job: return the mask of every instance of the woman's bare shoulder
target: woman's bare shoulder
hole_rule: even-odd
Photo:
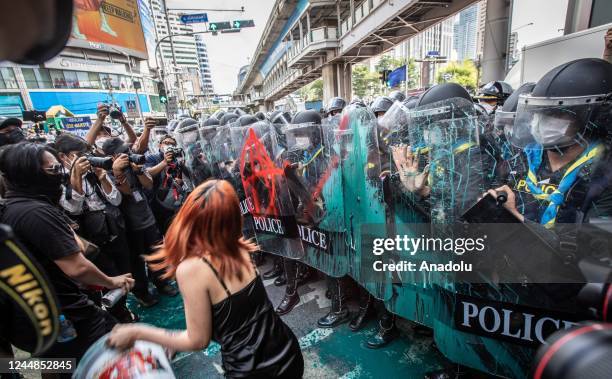
[[[190,257],[183,260],[177,267],[176,273],[176,277],[179,282],[184,279],[191,279],[206,276],[209,270],[206,270],[206,265],[200,257]]]

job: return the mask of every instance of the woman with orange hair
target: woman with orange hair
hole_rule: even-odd
[[[165,269],[165,277],[176,277],[184,301],[187,331],[170,331],[142,324],[120,325],[115,328],[108,339],[109,345],[118,348],[128,348],[137,340],[144,340],[156,343],[176,351],[190,351],[204,349],[212,339],[221,345],[223,367],[227,378],[302,378],[304,364],[297,338],[275,312],[256,268],[252,263],[250,253],[257,251],[257,246],[242,236],[242,220],[238,198],[231,184],[222,180],[210,180],[198,186],[190,195],[170,225],[163,244],[157,253],[147,258],[153,270]]]

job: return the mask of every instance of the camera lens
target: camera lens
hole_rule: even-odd
[[[140,165],[145,164],[146,160],[144,155],[136,154],[129,154],[129,158],[130,162]]]
[[[106,169],[104,170],[108,170],[112,169],[113,162],[111,157],[103,157],[87,156],[87,159],[92,167]]]

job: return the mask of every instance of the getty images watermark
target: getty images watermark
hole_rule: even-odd
[[[396,235],[395,238],[372,238],[372,254],[381,258],[372,260],[372,269],[377,272],[470,272],[474,270],[473,263],[469,263],[461,259],[457,260],[457,256],[464,256],[464,254],[482,253],[486,248],[485,242],[488,236],[476,237],[446,238],[421,236],[417,237],[411,237],[407,235]],[[454,254],[447,261],[440,253]],[[423,255],[427,254],[428,258],[418,261],[417,254]],[[407,255],[411,256],[410,261],[400,258]],[[400,259],[389,258],[390,253]]]

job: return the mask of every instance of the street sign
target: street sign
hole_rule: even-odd
[[[226,21],[227,22],[210,22],[208,26],[209,26],[209,31],[214,32],[220,31],[222,30],[231,29],[232,27],[231,23]]]
[[[172,96],[168,98],[167,109],[167,114],[169,118],[173,115],[178,114],[178,103],[177,98],[176,96]]]
[[[428,51],[426,55],[428,57],[438,57],[440,56],[440,52],[438,51]]]
[[[252,20],[237,20],[233,21],[232,26],[237,29],[241,28],[250,27],[255,27],[254,20],[250,19]]]
[[[225,30],[221,30],[221,33],[238,33],[242,30],[238,29],[229,29]]]
[[[180,16],[180,18],[181,22],[185,24],[204,23],[208,22],[208,18],[207,13],[202,13],[198,14],[185,14]]]

